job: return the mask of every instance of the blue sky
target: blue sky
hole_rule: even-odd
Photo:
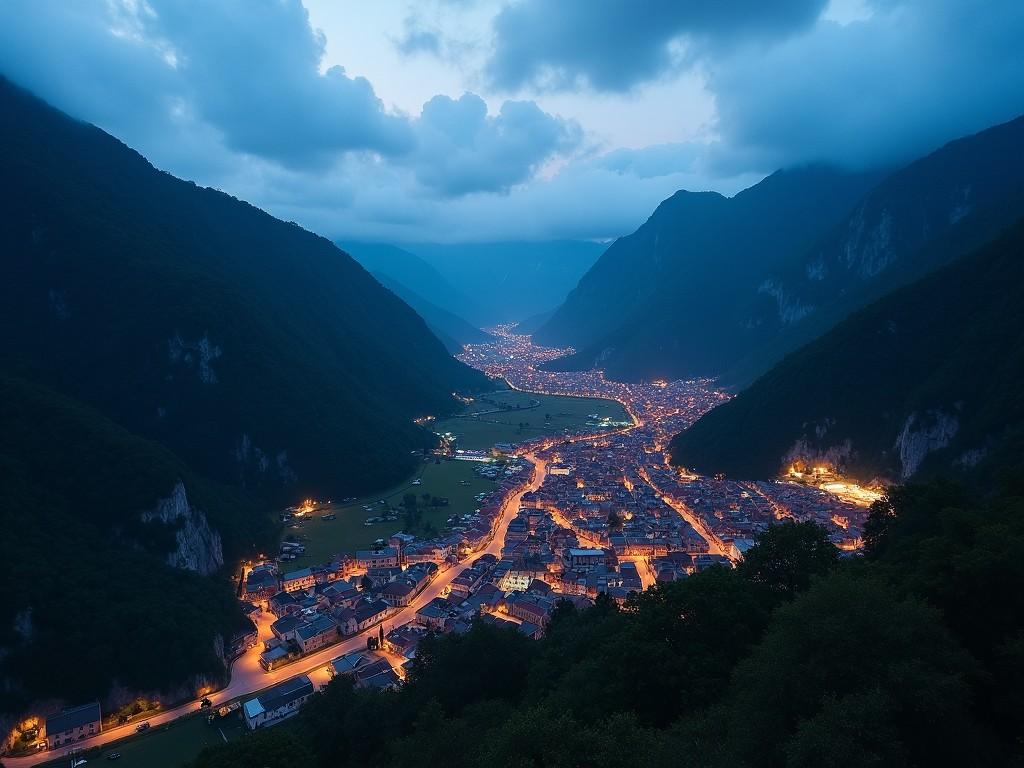
[[[222,189],[330,237],[392,241],[609,238],[630,232],[676,189],[714,189],[730,195],[779,167],[823,161],[854,167],[898,165],[953,138],[1024,113],[1024,4],[1016,0],[723,0],[713,3],[672,0],[562,0],[375,2],[324,0],[10,0],[0,5],[0,71],[73,115],[99,124],[174,174]]]

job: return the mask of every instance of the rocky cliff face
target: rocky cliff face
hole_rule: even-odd
[[[923,418],[915,412],[908,417],[895,443],[895,447],[899,454],[901,466],[900,480],[905,481],[915,473],[929,453],[947,446],[958,431],[959,422],[956,416],[940,411],[929,411]]]
[[[167,563],[172,566],[194,571],[206,575],[214,572],[222,566],[224,561],[220,534],[211,527],[204,513],[190,503],[183,483],[178,481],[169,497],[159,500],[153,509],[142,513],[141,518],[144,523],[159,522],[176,527],[175,538],[176,548],[167,555]]]

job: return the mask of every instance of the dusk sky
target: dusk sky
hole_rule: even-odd
[[[389,241],[611,238],[633,231],[664,198],[681,188],[737,192],[778,167],[821,160],[860,167],[897,165],[959,136],[1014,117],[1024,110],[1024,4],[1017,0],[796,0],[770,3],[747,0],[714,3],[563,0],[391,2],[211,0],[198,4],[166,0],[10,1],[0,4],[0,72],[73,115],[100,125],[175,175],[217,187],[330,237]]]

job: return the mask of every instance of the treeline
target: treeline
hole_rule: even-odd
[[[1024,597],[1017,586],[1024,582],[1024,503],[1019,482],[994,499],[980,500],[959,487],[937,484],[897,488],[872,509],[865,556],[842,558],[814,524],[780,524],[769,529],[736,570],[717,568],[641,594],[622,609],[603,599],[586,612],[560,606],[544,639],[532,642],[511,631],[478,623],[468,634],[424,640],[407,684],[397,693],[355,691],[344,679],[331,683],[295,721],[204,752],[193,768],[233,768],[237,766],[607,766],[860,766],[1020,764],[1024,731]]]

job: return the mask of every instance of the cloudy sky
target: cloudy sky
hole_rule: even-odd
[[[679,188],[714,189],[730,195],[782,166],[821,161],[857,167],[898,165],[947,141],[1024,113],[1024,3],[1019,0],[570,0],[374,0],[6,0],[0,4],[0,72],[74,115],[100,125],[174,174],[222,189],[330,237],[391,241],[610,238],[633,231],[660,201]]]

